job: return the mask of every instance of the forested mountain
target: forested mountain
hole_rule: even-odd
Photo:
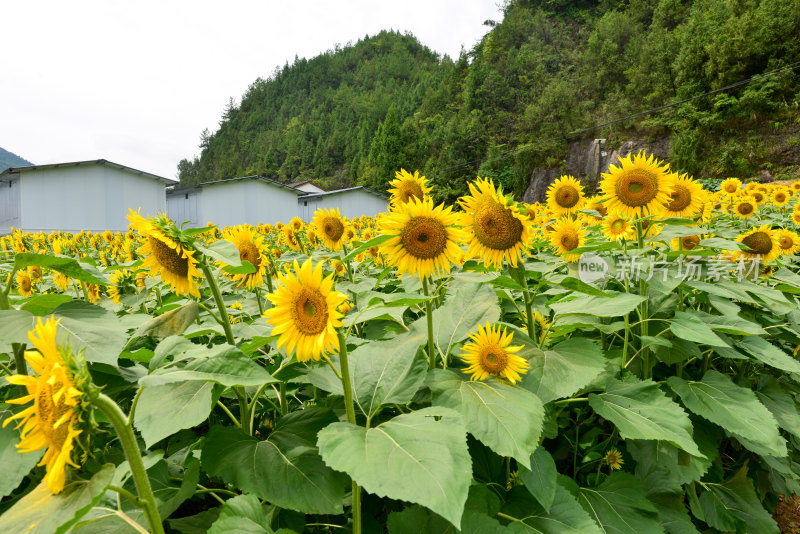
[[[564,134],[698,95],[800,61],[800,0],[511,0],[504,6],[504,15],[475,47],[454,60],[436,55],[411,36],[388,31],[308,60],[301,59],[250,85],[238,106],[232,98],[215,133],[202,132],[199,158],[181,161],[178,168],[182,184],[259,173],[285,182],[309,178],[327,187],[366,185],[382,190],[398,168],[418,169],[434,181],[438,198],[453,200],[477,174],[492,176],[519,195],[535,166],[558,167],[565,159],[567,143]],[[606,137],[612,145],[634,132],[640,136],[669,136],[672,166],[699,176],[753,174],[771,163],[759,157],[760,129],[788,129],[787,143],[798,144],[800,86],[798,69],[788,71],[585,134],[591,137]]]
[[[2,148],[0,148],[0,172],[1,172],[11,167],[29,166],[33,164],[17,155]]]

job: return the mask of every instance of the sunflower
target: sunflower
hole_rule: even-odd
[[[273,327],[272,334],[280,336],[277,342],[278,349],[285,347],[289,356],[296,351],[298,361],[320,360],[328,350],[339,350],[339,342],[336,327],[342,326],[342,313],[337,309],[348,297],[333,289],[333,274],[323,278],[323,262],[319,262],[313,270],[310,257],[300,266],[296,259],[293,264],[294,274],[287,267],[286,274],[278,273],[279,287],[267,297],[272,303],[274,307],[265,312],[264,316]]]
[[[753,216],[757,210],[758,203],[751,197],[744,196],[734,202],[733,209],[733,214],[740,219],[746,219]]]
[[[301,230],[304,226],[304,224],[303,220],[299,217],[293,217],[290,221],[289,226],[292,228],[296,231],[297,231]]]
[[[392,205],[408,203],[413,197],[422,201],[432,189],[426,185],[427,181],[425,176],[419,176],[419,172],[415,171],[413,175],[404,169],[395,172],[395,179],[388,184],[393,187],[387,191],[391,194],[390,202]]]
[[[292,225],[287,225],[283,231],[284,241],[288,248],[294,251],[301,251],[302,246],[297,232]]]
[[[792,215],[792,220],[795,225],[800,225],[800,211],[794,211]]]
[[[732,195],[740,191],[742,183],[739,179],[735,178],[728,178],[721,182],[719,191],[727,195]]]
[[[750,232],[737,236],[736,241],[744,244],[749,249],[729,252],[731,259],[735,260],[742,259],[746,261],[751,261],[758,258],[762,264],[768,264],[777,258],[782,252],[774,232],[768,225],[764,225],[758,228],[754,227]]]
[[[266,274],[267,268],[266,248],[264,242],[264,237],[255,232],[248,224],[226,228],[222,237],[231,242],[237,247],[241,261],[247,261],[253,266],[256,271],[248,274],[234,274],[232,277],[234,281],[238,282],[239,287],[244,285],[248,289],[253,289],[261,286],[264,282],[263,278]]]
[[[595,210],[600,214],[600,218],[592,216],[594,221],[599,222],[608,215],[608,211],[601,195],[596,195],[591,197],[587,198],[586,203],[583,209]]]
[[[603,458],[603,462],[604,461],[611,471],[621,469],[624,462],[622,454],[616,449],[611,448],[606,454]]]
[[[491,179],[478,178],[476,182],[468,184],[471,195],[461,198],[458,202],[465,213],[461,215],[461,223],[469,238],[467,255],[482,259],[486,265],[502,268],[503,259],[515,268],[532,237],[532,221],[518,211],[517,206],[502,195],[502,190],[495,188]]]
[[[40,267],[38,266],[29,266],[28,268],[28,272],[32,280],[37,281],[41,280],[42,276],[42,272]]]
[[[781,229],[774,232],[776,236],[781,254],[786,255],[793,255],[800,251],[800,236],[796,233],[786,229]]]
[[[770,198],[772,204],[778,207],[782,207],[786,206],[791,198],[787,191],[782,188],[777,188],[771,193]]]
[[[53,276],[53,283],[59,290],[63,292],[67,290],[71,281],[68,276],[60,272],[55,272]]]
[[[46,466],[45,480],[49,489],[55,494],[60,493],[66,483],[67,466],[80,467],[73,461],[76,438],[82,433],[80,408],[82,404],[84,374],[77,371],[78,367],[70,349],[56,344],[57,322],[52,316],[45,324],[40,317],[36,326],[28,335],[30,342],[38,351],[25,351],[25,360],[37,376],[15,375],[5,377],[9,383],[26,387],[27,394],[22,397],[8,400],[10,404],[25,404],[32,401],[33,405],[26,408],[3,422],[4,427],[14,420],[20,420],[15,428],[22,428],[20,443],[16,445],[20,452],[27,453],[48,448],[38,466]]]
[[[398,268],[398,275],[409,274],[423,279],[435,274],[440,275],[450,271],[450,263],[456,263],[461,252],[459,245],[465,238],[466,233],[455,226],[459,215],[452,213],[452,207],[446,207],[442,204],[434,208],[432,199],[427,197],[421,201],[415,197],[406,203],[395,206],[382,218],[379,232],[390,237],[384,244],[380,245],[380,252],[386,255],[387,262]]]
[[[513,334],[507,333],[505,328],[498,325],[493,327],[488,321],[485,326],[478,326],[478,331],[469,334],[471,341],[462,347],[461,357],[469,366],[463,371],[471,375],[470,380],[485,380],[489,375],[498,376],[506,379],[513,384],[521,380],[521,375],[527,372],[529,363],[516,354],[524,347],[520,346],[509,346],[513,338]]]
[[[583,187],[580,182],[570,175],[563,175],[554,182],[549,188],[546,195],[547,201],[547,205],[555,215],[557,217],[573,214],[577,213],[583,206],[586,200],[584,194]]]
[[[87,284],[87,289],[86,289],[89,302],[94,304],[101,300],[100,288],[97,284],[93,284],[89,283],[91,284]]]
[[[128,218],[132,228],[138,231],[144,239],[144,243],[136,252],[143,256],[142,267],[149,270],[150,276],[154,278],[160,275],[162,281],[168,284],[175,294],[189,294],[199,297],[200,293],[195,278],[202,276],[197,267],[197,260],[193,257],[194,251],[175,239],[178,233],[173,223],[162,214],[155,218],[146,219],[131,209]]]
[[[677,237],[671,240],[670,243],[672,250],[683,250],[687,251],[692,250],[700,244],[701,239],[701,235],[693,235],[689,236]]]
[[[551,327],[551,322],[540,312],[535,310],[533,313],[533,319],[536,324],[536,332],[538,340],[541,344],[545,338],[545,337],[550,338],[551,336],[549,331]],[[522,309],[522,317],[527,325],[527,312]]]
[[[139,289],[136,272],[124,268],[117,270],[110,274],[109,279],[112,285],[108,287],[109,296],[115,304],[121,304],[120,297],[126,295],[133,295],[139,293]]]
[[[241,316],[243,307],[240,301],[235,301],[230,307],[228,311],[229,320],[231,324],[236,324],[241,322],[242,318]]]
[[[553,230],[549,237],[551,245],[555,248],[558,255],[563,257],[564,260],[570,263],[578,262],[581,254],[569,254],[570,251],[584,246],[586,232],[580,221],[574,220],[570,218],[562,218],[553,223]]]
[[[626,158],[620,158],[620,166],[609,165],[609,173],[604,173],[600,188],[604,195],[607,209],[632,218],[637,218],[647,215],[660,214],[670,199],[669,195],[671,182],[668,173],[668,166],[651,156],[647,157],[641,152],[634,156],[629,154]]]
[[[23,270],[17,271],[15,279],[18,293],[23,297],[30,297],[33,293],[34,288],[33,281],[27,271]]]
[[[704,198],[702,185],[697,182],[685,174],[682,175],[672,174],[672,188],[669,199],[661,216],[668,217],[692,217],[698,213],[702,208]]]
[[[610,214],[602,221],[602,231],[603,233],[609,241],[619,241],[623,239],[631,240],[635,238],[635,231],[633,226],[629,219],[623,216],[616,214]]]
[[[329,210],[321,209],[316,211],[314,215],[313,224],[319,231],[319,237],[325,246],[334,251],[340,251],[346,239],[347,223],[342,217],[338,208],[333,208]]]

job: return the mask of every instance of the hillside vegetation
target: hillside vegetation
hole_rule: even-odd
[[[17,155],[0,147],[0,172],[12,167],[30,166],[34,164]]]
[[[519,195],[523,191],[534,166],[558,167],[566,156],[567,133],[698,95],[800,61],[800,0],[546,0],[517,0],[506,3],[502,22],[486,21],[491,29],[475,47],[455,59],[439,56],[407,34],[383,32],[308,60],[298,59],[251,85],[238,103],[231,98],[216,132],[202,132],[199,158],[181,160],[177,173],[184,184],[248,174],[269,175],[285,182],[309,178],[329,188],[360,184],[383,190],[397,168],[419,169],[432,179],[439,199],[450,200],[465,192],[467,179],[488,174]],[[674,167],[699,177],[754,174],[764,168],[778,174],[789,169],[768,160],[763,131],[787,130],[780,142],[791,152],[799,147],[798,71],[790,69],[732,89],[587,133],[591,137],[607,137],[611,145],[629,136],[671,136],[670,159]]]

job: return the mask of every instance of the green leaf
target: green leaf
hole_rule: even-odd
[[[715,237],[707,238],[700,240],[699,245],[704,247],[735,251],[748,248],[746,246],[739,242],[732,240]]]
[[[427,337],[426,329],[413,325],[410,331],[390,341],[366,343],[355,349],[349,356],[350,366],[356,402],[364,414],[370,417],[374,415],[383,404],[408,404],[425,379],[428,369],[427,359],[417,350]]]
[[[242,266],[240,254],[236,245],[229,241],[225,240],[218,240],[207,246],[199,242],[195,242],[194,247],[205,255],[225,265],[233,267],[238,267]]]
[[[32,491],[23,497],[8,510],[0,516],[0,531],[12,533],[47,534],[60,534],[65,532],[97,503],[103,495],[113,476],[114,468],[113,464],[106,464],[88,481],[81,481],[68,484],[61,493],[55,495],[47,488],[47,484],[44,480]]]
[[[682,485],[702,478],[712,463],[712,459],[716,451],[716,443],[711,443],[712,451],[702,450],[706,458],[691,456],[665,441],[645,440],[627,440],[626,445],[628,453],[636,460],[635,475],[643,484],[647,491],[648,496],[665,493],[677,493],[683,491]]]
[[[623,439],[665,440],[696,456],[703,456],[692,438],[693,429],[687,413],[679,405],[668,398],[653,380],[639,381],[633,378],[624,382],[610,378],[606,385],[606,392],[599,394],[589,394],[589,404],[596,413],[614,423]]]
[[[679,494],[663,494],[654,496],[650,498],[658,510],[659,518],[667,534],[700,534],[693,524],[683,500],[683,493]]]
[[[778,526],[767,511],[763,507],[750,481],[747,477],[747,466],[745,465],[729,480],[723,484],[713,483],[703,483],[705,491],[701,493],[699,500],[704,516],[704,521],[714,528],[724,531],[769,533],[779,534]]]
[[[450,408],[461,413],[468,432],[501,456],[512,456],[521,466],[530,467],[530,456],[538,445],[544,417],[544,410],[538,397],[521,387],[509,385],[498,380],[476,381],[466,380],[454,372],[436,369],[430,373],[427,383],[433,394],[433,404]]]
[[[14,258],[14,268],[17,270],[30,266],[36,266],[45,267],[62,273],[70,277],[87,283],[91,283],[101,285],[110,285],[108,280],[95,268],[87,264],[80,263],[76,260],[72,258],[64,256],[50,255],[30,253],[17,253]]]
[[[310,408],[290,413],[279,420],[274,431],[263,441],[248,435],[237,428],[213,426],[203,447],[201,460],[204,468],[209,475],[218,476],[228,483],[279,506],[304,513],[341,514],[346,478],[325,465],[317,451],[314,440],[319,430],[338,419],[327,409]]]
[[[52,294],[37,295],[32,297],[22,305],[21,309],[36,316],[42,316],[51,314],[53,310],[62,304],[74,300],[68,295],[54,293]]]
[[[781,383],[771,376],[763,376],[760,380],[760,387],[756,394],[758,398],[776,418],[780,427],[797,437],[800,438],[800,405],[797,400],[797,398],[788,391],[781,387]]]
[[[390,513],[387,522],[388,534],[417,534],[421,533],[430,534],[471,534],[503,534],[508,531],[499,521],[475,510],[465,510],[462,519],[461,526],[459,530],[446,520],[423,507],[418,505],[412,505],[403,510]]]
[[[188,381],[144,387],[137,405],[134,417],[134,424],[144,440],[147,447],[151,448],[157,442],[183,429],[191,428],[202,424],[208,417],[214,405],[214,382]],[[165,406],[173,407],[165,410]]]
[[[656,506],[645,497],[645,493],[640,481],[628,473],[617,472],[606,478],[597,488],[580,488],[578,494],[578,500],[583,507],[597,522],[606,534],[639,534],[646,533],[650,534],[663,533],[664,529],[659,521]]]
[[[524,483],[526,488],[537,501],[545,511],[549,513],[554,502],[557,485],[557,471],[555,463],[551,455],[544,447],[539,446],[530,457],[530,468],[521,466],[519,470],[521,479]]]
[[[36,321],[33,315],[29,311],[12,309],[10,310],[0,310],[0,343],[10,344],[14,343],[29,344],[28,331],[35,329]]]
[[[73,300],[60,305],[52,312],[56,318],[60,319],[57,340],[59,344],[70,344],[75,351],[83,349],[86,360],[90,362],[104,363],[116,367],[118,362],[118,357],[125,346],[127,339],[126,331],[120,324],[119,318],[113,313],[101,307],[81,301]]]
[[[44,453],[44,449],[28,453],[21,453],[16,447],[20,440],[20,432],[16,430],[14,422],[3,428],[2,422],[13,415],[12,411],[4,407],[0,411],[0,463],[3,467],[3,475],[0,479],[0,498],[7,496],[16,489],[25,477],[38,462]]]
[[[728,347],[728,344],[721,339],[699,318],[690,313],[677,311],[675,315],[669,322],[669,328],[677,337],[698,343],[706,344],[711,346]]]
[[[250,274],[256,272],[256,268],[248,261],[242,260],[240,266],[236,266],[226,265],[222,267],[223,271],[230,274]]]
[[[599,297],[612,297],[613,294],[605,292],[591,285],[584,282],[577,278],[567,276],[560,280],[551,279],[550,281],[556,285],[572,291],[576,291],[582,293]]]
[[[754,336],[740,339],[736,344],[743,349],[755,359],[772,367],[791,373],[800,373],[800,362],[762,337],[758,336]]]
[[[508,525],[508,532],[514,534],[603,534],[601,529],[564,486],[558,484],[555,488],[553,502],[548,512],[523,488],[513,488],[509,493],[502,511],[505,515],[515,518],[517,520]]]
[[[556,315],[564,315],[573,314],[590,315],[600,317],[615,317],[622,316],[634,310],[639,304],[645,300],[645,297],[626,293],[616,293],[608,292],[612,297],[582,296],[568,300],[564,300],[548,305],[554,311]]]
[[[449,354],[455,344],[466,338],[472,330],[476,330],[478,325],[484,325],[487,321],[493,323],[500,319],[500,310],[494,290],[489,286],[482,284],[470,284],[459,287],[453,294],[448,297],[443,306],[433,312],[434,339],[438,349],[443,355]]]
[[[269,527],[269,518],[258,498],[253,494],[237,496],[227,500],[222,507],[217,520],[211,526],[207,534],[272,534],[273,530]]]
[[[132,337],[149,336],[160,338],[165,338],[172,335],[178,335],[182,333],[198,318],[199,312],[199,308],[197,302],[192,300],[180,307],[166,312],[147,321],[138,328]]]
[[[179,519],[168,519],[167,522],[173,530],[181,534],[206,534],[214,522],[218,517],[222,507],[217,507],[199,513],[192,516],[177,518]]]
[[[181,343],[178,354],[179,358],[143,377],[139,381],[141,386],[155,386],[164,384],[191,380],[216,382],[228,387],[239,386],[258,386],[276,381],[266,370],[237,348],[229,345],[220,345],[209,349],[204,346],[190,343],[190,347]],[[154,355],[154,360],[161,354],[158,349]]]
[[[353,258],[362,252],[366,251],[371,247],[380,245],[389,240],[392,237],[388,235],[379,235],[366,242],[362,244],[358,247],[353,250],[344,257],[342,261],[347,261]]]
[[[318,439],[320,452],[326,464],[339,471],[346,472],[368,492],[381,496],[408,501],[425,506],[446,519],[456,526],[460,525],[472,475],[471,463],[466,442],[466,430],[459,414],[446,408],[430,407],[396,417],[373,428],[368,429],[347,423],[335,423],[320,431]]]
[[[595,343],[585,338],[574,337],[557,344],[549,350],[541,351],[528,337],[515,332],[514,343],[523,342],[525,348],[517,354],[528,360],[530,365],[528,373],[523,376],[521,386],[537,395],[543,403],[570,396],[589,384],[605,370],[605,359],[601,350]]]
[[[668,385],[678,394],[686,407],[694,413],[718,425],[737,436],[741,436],[762,447],[772,455],[781,457],[787,454],[785,439],[780,436],[775,418],[758,400],[752,390],[734,384],[730,378],[714,370],[709,370],[704,376],[701,382],[688,382],[673,375],[667,381]]]

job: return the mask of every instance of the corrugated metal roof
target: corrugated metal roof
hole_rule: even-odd
[[[96,164],[97,165],[103,165],[112,167],[155,179],[163,182],[168,185],[178,183],[174,180],[170,179],[123,165],[104,159],[99,159],[95,160],[91,160],[39,165],[35,165],[19,167],[11,167],[0,173],[0,176],[14,174],[36,170]]]
[[[381,194],[369,188],[362,186],[354,187],[330,191],[322,193],[309,193],[300,196],[306,200],[310,198],[320,197],[330,195],[334,195],[349,192],[349,191],[362,190],[369,193],[379,197],[385,200],[388,200],[388,196]]]
[[[302,180],[304,181],[293,182],[288,184],[288,186],[295,188],[305,184],[310,184],[328,193],[328,189],[323,188],[316,183],[311,180]]]
[[[265,177],[256,175],[252,175],[250,176],[238,177],[199,183],[190,186],[178,187],[173,188],[167,191],[167,195],[181,194],[193,189],[201,189],[207,186],[247,180],[256,180],[285,189],[289,190],[297,194],[303,193],[287,185]]]

